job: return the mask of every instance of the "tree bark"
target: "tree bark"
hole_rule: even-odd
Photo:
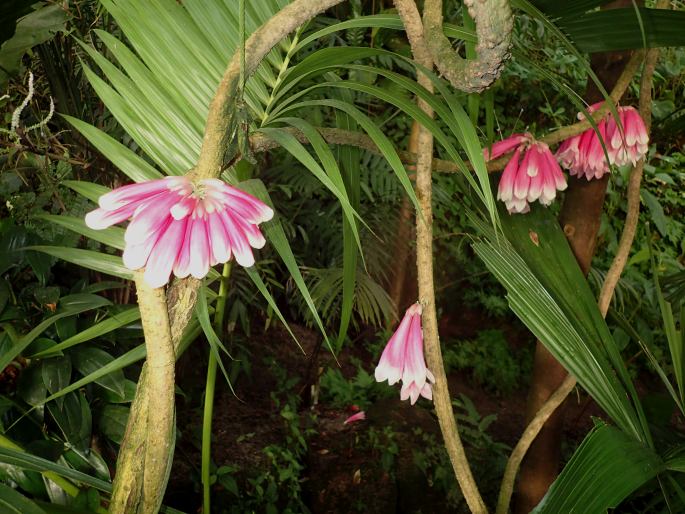
[[[595,250],[609,175],[607,173],[602,179],[589,181],[569,176],[569,186],[565,194],[559,220],[580,267],[586,276],[589,271]],[[564,420],[564,404],[549,419],[528,451],[522,464],[516,491],[515,513],[522,514],[530,512],[544,496],[559,472],[561,444]],[[567,372],[538,340],[536,346],[533,375],[526,410],[526,423],[530,422],[541,407],[566,378]],[[593,69],[606,89],[612,88],[630,56],[629,52],[611,52],[593,55],[590,61]],[[603,96],[593,82],[589,82],[586,99],[591,104],[602,100]],[[612,8],[621,7],[632,4],[622,0],[608,5]]]

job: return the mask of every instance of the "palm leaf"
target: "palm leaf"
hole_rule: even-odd
[[[540,503],[531,513],[538,514],[551,514],[577,512],[588,514],[605,514],[609,508],[614,508],[631,493],[654,477],[664,468],[664,464],[652,449],[641,444],[615,427],[602,424],[590,432]]]

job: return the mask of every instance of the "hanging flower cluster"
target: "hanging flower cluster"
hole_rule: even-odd
[[[515,134],[508,138],[492,145],[492,149],[484,149],[485,160],[493,159],[514,150],[514,153],[505,168],[499,182],[497,198],[504,202],[510,213],[524,213],[530,210],[530,203],[537,201],[544,205],[550,205],[555,198],[557,190],[562,191],[566,189],[567,182],[556,160],[546,144],[535,140],[530,133],[524,134]]]
[[[491,149],[484,149],[485,160],[490,160],[514,151],[500,178],[497,198],[505,203],[509,213],[524,213],[530,211],[530,203],[537,200],[544,205],[549,205],[556,198],[556,191],[566,190],[567,183],[558,163],[568,169],[570,174],[588,179],[600,178],[609,171],[611,165],[634,165],[647,153],[649,140],[645,124],[634,107],[617,107],[620,125],[610,113],[597,123],[599,137],[593,128],[563,141],[554,157],[547,145],[534,139],[531,134],[514,134],[508,138],[493,144]],[[603,103],[597,103],[588,108],[591,113],[599,109]],[[607,161],[602,142],[606,146]],[[584,117],[579,113],[579,120]]]
[[[422,307],[418,302],[408,308],[398,328],[388,342],[382,354],[378,365],[375,370],[375,378],[377,382],[388,381],[389,385],[393,385],[401,379],[403,384],[401,390],[400,397],[403,401],[409,399],[413,406],[421,395],[427,399],[432,400],[432,390],[430,384],[436,382],[433,374],[427,369],[423,352],[423,338],[421,322]]]
[[[258,199],[217,179],[204,179],[194,182],[185,177],[166,177],[166,178],[127,185],[111,191],[99,198],[99,208],[87,214],[85,221],[90,228],[101,229],[131,219],[125,233],[124,265],[133,271],[145,267],[144,279],[153,287],[161,287],[167,283],[172,272],[181,279],[190,275],[202,279],[216,263],[226,263],[233,256],[239,265],[249,267],[255,263],[252,248],[262,248],[266,242],[257,225],[272,218],[273,210]]]
[[[607,161],[601,141],[594,129],[590,128],[578,135],[565,140],[560,146],[556,155],[559,161],[573,176],[584,177],[588,180],[600,178],[609,171],[611,165],[623,166],[629,164],[635,165],[647,152],[649,139],[644,122],[635,108],[629,106],[617,108],[620,121],[620,128],[611,112],[597,123],[597,129],[605,146],[609,161]],[[589,107],[588,111],[592,114],[602,106],[601,102]],[[584,119],[583,114],[579,113],[577,118]]]

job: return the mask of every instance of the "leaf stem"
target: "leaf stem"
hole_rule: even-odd
[[[211,479],[210,475],[212,423],[218,363],[216,352],[210,351],[209,356],[205,390],[203,420],[201,459],[201,478],[203,489],[203,513],[210,513],[211,501]],[[230,261],[224,264],[215,312],[214,327],[216,333],[221,335],[223,326],[228,292],[228,282],[232,267]]]

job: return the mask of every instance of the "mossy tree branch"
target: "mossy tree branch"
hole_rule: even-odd
[[[504,63],[509,56],[509,49],[513,24],[513,16],[508,0],[465,0],[464,4],[475,23],[478,42],[476,46],[476,59],[468,60],[459,56],[443,31],[443,0],[424,0],[423,25],[426,45],[437,68],[450,82],[456,88],[466,92],[481,92],[496,80],[500,73]]]

